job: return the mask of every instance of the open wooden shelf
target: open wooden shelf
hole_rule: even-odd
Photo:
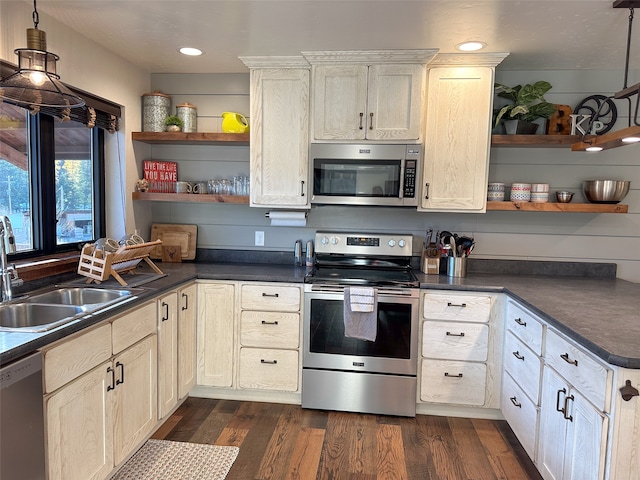
[[[501,202],[487,202],[487,211],[525,211],[548,212],[563,212],[586,213],[628,213],[628,205],[617,204],[565,203],[547,203],[525,202],[518,202],[505,201]]]
[[[198,132],[132,132],[132,140],[150,144],[169,144],[180,145],[199,144],[222,145],[227,144],[240,146],[249,145],[249,134],[218,133]]]
[[[132,192],[132,200],[148,201],[173,202],[200,203],[217,203],[240,204],[249,204],[249,197],[247,196],[232,195],[202,194],[176,193],[165,193],[143,192]]]
[[[573,144],[581,141],[582,136],[576,135],[491,135],[491,147],[533,147],[556,148],[570,147]]]

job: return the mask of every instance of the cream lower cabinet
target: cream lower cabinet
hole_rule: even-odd
[[[496,296],[443,291],[427,291],[422,298],[422,316],[420,386],[420,401],[431,403],[497,408],[499,405],[500,377],[495,373],[500,372],[501,337],[497,334],[502,330],[498,324],[501,318],[496,314]]]
[[[482,213],[486,211],[486,194],[488,175],[493,94],[493,82],[495,67],[507,54],[469,54],[465,55],[441,54],[429,63],[427,77],[426,126],[424,156],[422,175],[420,210],[439,211],[458,211]]]
[[[250,149],[250,175],[251,179],[250,205],[260,207],[288,207],[301,208],[308,207],[310,198],[308,154],[309,140],[309,97],[310,65],[301,57],[296,60],[289,57],[287,61],[280,57],[240,57],[250,70],[250,108],[251,112]]]
[[[195,283],[188,286],[183,287],[164,295],[157,300],[158,334],[158,413],[160,419],[171,413],[181,399],[185,398],[196,382],[196,335],[197,295]]]
[[[273,390],[295,392],[299,390],[299,380],[301,368],[299,356],[302,289],[297,285],[271,283],[263,284],[240,284],[241,307],[239,331],[239,362],[238,383],[240,389]]]
[[[197,283],[197,385],[220,387],[231,387],[234,383],[234,339],[236,320],[236,284],[227,282],[202,281]]]
[[[547,334],[542,386],[540,425],[537,466],[544,479],[600,480],[605,478],[607,439],[611,393],[612,371],[592,356],[553,330],[548,329]]]
[[[502,397],[501,403],[503,415],[518,438],[531,459],[536,459],[537,437],[539,421],[540,397],[540,392],[542,381],[542,351],[544,328],[540,320],[508,298],[505,319],[505,326]]]
[[[44,372],[47,462],[49,480],[94,480],[107,478],[115,467],[126,459],[150,434],[157,423],[157,347],[155,302],[150,302],[103,324],[44,349]]]

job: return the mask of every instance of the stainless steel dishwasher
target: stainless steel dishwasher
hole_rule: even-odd
[[[0,368],[0,480],[44,480],[46,476],[45,465],[43,399],[42,374],[42,354],[36,353]]]

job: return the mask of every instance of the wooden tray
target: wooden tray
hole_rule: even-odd
[[[88,244],[83,247],[80,258],[77,273],[88,278],[87,283],[95,282],[99,283],[113,276],[122,286],[126,286],[127,282],[122,278],[121,273],[130,273],[134,274],[136,266],[143,260],[158,274],[164,274],[149,258],[149,255],[152,250],[162,244],[162,240],[157,241],[128,246],[121,246],[115,253],[107,252],[106,254],[101,250],[95,250],[94,244]]]
[[[163,246],[179,246],[181,250],[181,260],[194,260],[196,255],[197,229],[197,225],[181,224],[152,224],[151,233],[151,241],[160,240]],[[162,247],[156,247],[150,253],[151,259],[162,259]]]

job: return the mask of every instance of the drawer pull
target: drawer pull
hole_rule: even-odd
[[[359,114],[360,119],[359,126],[359,130],[362,130],[363,128],[363,118],[364,114],[365,113],[361,112]]]
[[[520,318],[514,318],[514,320],[517,324],[521,326],[526,327],[527,323],[521,320],[523,319]]]
[[[560,357],[566,362],[575,366],[578,366],[578,362],[577,359],[571,360],[568,353],[565,353],[560,355]]]
[[[556,409],[557,411],[563,414],[564,417],[565,413],[565,409],[564,408],[560,408],[560,398],[561,394],[566,394],[567,392],[565,388],[564,388],[557,390]],[[566,401],[565,403],[565,408],[566,406]]]
[[[568,403],[570,400],[573,401],[575,396],[571,395],[566,397],[565,397],[563,413],[564,418],[572,422],[574,420],[573,419],[572,415],[567,416],[568,408]]]
[[[162,302],[162,307],[164,308],[165,312],[161,320],[163,321],[163,322],[168,320],[169,318],[169,306],[166,302]]]
[[[458,373],[457,375],[450,374],[447,372],[445,372],[444,375],[445,377],[458,378],[462,378],[463,376],[463,374],[462,373]]]
[[[278,321],[273,321],[269,322],[269,321],[262,320],[261,323],[263,325],[278,325]]]
[[[261,364],[270,364],[274,365],[277,364],[277,360],[266,360],[262,359],[260,360]]]
[[[116,368],[120,367],[121,369],[120,379],[115,382],[117,384],[115,385],[123,384],[124,382],[124,365],[120,362],[116,362]]]
[[[451,303],[453,302],[448,302],[447,306],[450,307],[455,307],[466,308],[466,303],[456,304]]]
[[[517,401],[516,397],[514,396],[515,397],[510,397],[510,402],[511,400],[512,404],[518,408],[521,408],[522,406],[522,404],[518,402]]]
[[[446,336],[451,336],[464,337],[465,335],[464,331],[458,334],[447,331],[446,334]]]
[[[278,298],[279,296],[279,294],[278,293],[272,294],[268,294],[264,292],[262,293],[262,297],[271,297]]]
[[[524,360],[525,357],[518,352],[520,351],[516,351],[511,353],[519,360]]]

